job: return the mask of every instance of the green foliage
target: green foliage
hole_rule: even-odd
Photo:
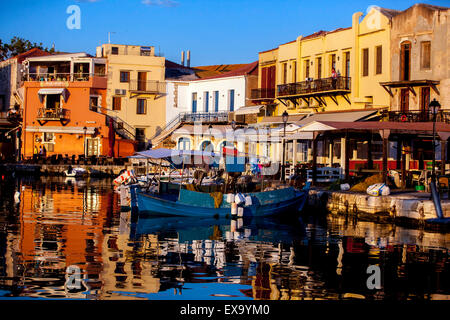
[[[51,49],[44,47],[42,43],[33,43],[30,41],[16,36],[11,39],[9,43],[3,43],[0,38],[0,60],[4,60],[28,51],[34,48],[38,48],[44,51],[52,53],[55,51],[52,47]]]

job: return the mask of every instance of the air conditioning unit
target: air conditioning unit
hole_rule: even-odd
[[[124,89],[115,89],[115,94],[118,95],[126,95],[126,90]]]

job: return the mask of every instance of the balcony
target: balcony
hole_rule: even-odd
[[[100,77],[105,78],[107,75],[103,74],[79,73],[29,73],[25,75],[25,81],[41,81],[45,82],[64,81],[76,82],[83,81],[88,81],[94,77]]]
[[[321,93],[337,91],[350,92],[351,84],[351,77],[339,77],[335,79],[329,78],[317,79],[294,83],[278,85],[277,97],[290,96],[294,96],[309,95],[317,93]]]
[[[49,121],[59,121],[64,125],[66,125],[70,120],[70,110],[65,109],[61,108],[52,109],[48,108],[39,108],[36,120],[38,121],[40,125],[42,125]]]
[[[147,81],[135,80],[131,80],[129,84],[129,88],[130,92],[136,93],[153,94],[164,94],[166,91],[166,83],[164,82],[157,81],[151,80]]]
[[[271,100],[275,99],[275,89],[273,88],[259,88],[257,89],[252,89],[251,92],[250,96],[250,100]]]
[[[416,111],[400,112],[402,111],[383,111],[381,115],[384,121],[403,122],[428,122],[433,121],[433,116],[430,112]],[[436,116],[436,121],[439,122],[450,123],[450,111],[440,110]]]

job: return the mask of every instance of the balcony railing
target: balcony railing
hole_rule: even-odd
[[[385,121],[404,122],[426,122],[433,121],[433,114],[429,112],[419,111],[410,111],[406,112],[396,111],[382,111],[382,117]],[[436,115],[436,121],[441,122],[450,123],[450,111],[440,110]]]
[[[152,80],[147,81],[135,80],[131,80],[129,84],[129,90],[132,92],[153,93],[159,94],[161,93],[165,93],[166,91],[166,86],[165,82],[156,81]]]
[[[46,82],[53,81],[72,81],[70,82],[79,81],[88,81],[92,77],[106,77],[106,74],[78,73],[29,73],[25,75],[25,81],[48,81]]]
[[[350,91],[351,87],[351,77],[339,77],[337,78],[328,78],[309,80],[301,82],[279,85],[277,94],[279,97],[284,96],[305,95],[323,92],[330,91]]]
[[[255,100],[270,99],[274,99],[275,97],[275,89],[273,88],[260,88],[256,89],[253,89],[251,90],[250,99]]]
[[[51,121],[52,120],[66,120],[70,119],[70,110],[65,109],[61,108],[52,109],[48,108],[40,108],[39,110],[38,108],[37,120]]]

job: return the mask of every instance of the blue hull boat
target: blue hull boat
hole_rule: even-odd
[[[164,194],[160,195],[136,192],[139,214],[163,215],[176,216],[203,217],[209,217],[216,216],[220,217],[231,216],[231,204],[227,202],[226,195],[224,195],[220,206],[216,208],[214,203],[214,199],[210,194],[181,189],[179,195],[169,194]],[[271,191],[252,193],[244,193],[243,196],[250,196],[253,204],[243,207],[244,216],[263,217],[291,213],[295,213],[302,210],[307,198],[308,189],[299,191],[289,186],[289,188],[281,189]]]

